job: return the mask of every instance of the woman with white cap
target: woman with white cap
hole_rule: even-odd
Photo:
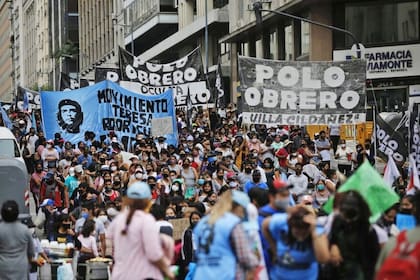
[[[251,276],[247,279],[254,279],[255,268],[259,265],[258,259],[251,251],[247,236],[242,226],[242,220],[246,218],[246,209],[250,202],[249,197],[243,192],[234,190],[225,192],[212,210],[211,214],[202,219],[197,225],[194,230],[194,236],[198,236],[194,242],[196,250],[196,267],[194,272],[191,272],[194,279],[245,279],[245,276]]]
[[[170,265],[164,255],[159,234],[159,228],[154,218],[148,211],[151,206],[151,191],[149,185],[144,182],[135,182],[128,188],[124,203],[126,207],[112,222],[107,230],[108,238],[112,240],[114,248],[113,253],[114,263],[112,273],[112,279],[116,280],[143,279],[161,279],[165,276],[170,279],[174,278],[173,274],[170,270]]]

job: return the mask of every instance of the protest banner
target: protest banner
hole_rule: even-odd
[[[40,109],[40,97],[39,92],[34,91],[20,86],[18,86],[17,93],[17,108],[21,111],[23,111],[25,95],[28,100],[28,108],[29,110]]]
[[[60,132],[64,139],[76,143],[83,140],[85,131],[91,131],[95,133],[97,139],[108,134],[109,131],[114,131],[122,143],[128,144],[135,138],[136,134],[140,133],[146,136],[151,136],[152,119],[167,118],[171,118],[171,122],[166,124],[171,128],[166,131],[171,133],[161,135],[166,137],[168,142],[175,145],[177,144],[177,136],[176,121],[173,97],[171,90],[156,96],[148,96],[131,92],[110,81],[103,81],[94,85],[80,89],[71,91],[41,92],[41,110],[43,121],[44,131],[47,139],[54,138],[54,133]]]
[[[377,155],[385,161],[388,161],[388,156],[392,156],[395,161],[403,163],[407,160],[408,153],[408,149],[404,137],[401,132],[395,129],[380,116],[380,114],[376,114],[375,119],[375,131],[376,137]]]
[[[173,226],[173,238],[175,241],[183,239],[182,238],[183,232],[190,226],[190,222],[188,218],[181,218],[177,219],[172,219],[168,220]]]
[[[261,59],[240,56],[238,61],[242,96],[243,123],[264,124],[268,126],[275,126],[279,124],[288,125],[315,125],[354,124],[364,122],[366,118],[365,99],[365,87],[366,67],[365,62],[360,61],[332,62],[290,61],[281,61]]]
[[[198,48],[189,54],[175,61],[165,64],[157,64],[144,61],[121,48],[119,52],[120,68],[120,85],[132,91],[147,95],[157,95],[167,91],[169,89],[173,89],[175,104],[176,107],[187,107],[187,96],[189,93],[193,106],[211,107],[214,106],[214,99],[208,88],[206,75],[205,75],[200,53]]]
[[[410,144],[410,148],[409,146],[410,151],[409,153],[413,158],[416,166],[415,167],[417,170],[417,174],[420,174],[420,107],[420,103],[412,103],[410,113],[409,132]]]
[[[107,80],[111,81],[115,83],[118,83],[120,79],[121,75],[120,69],[118,68],[110,68],[96,67],[95,70],[95,83],[98,83],[102,81]]]

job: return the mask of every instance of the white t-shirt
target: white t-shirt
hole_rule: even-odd
[[[299,175],[293,174],[288,177],[288,184],[293,185],[293,187],[291,190],[292,193],[297,195],[301,195],[305,193],[307,189],[308,185],[308,178],[304,175],[303,174]]]

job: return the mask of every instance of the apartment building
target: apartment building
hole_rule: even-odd
[[[98,66],[109,67],[116,67],[115,63],[117,62],[116,42],[114,40],[114,32],[113,15],[115,14],[115,10],[119,2],[118,0],[78,0],[79,20],[79,52],[80,70],[82,77],[93,79],[94,72],[94,68]]]
[[[13,44],[12,27],[10,19],[12,14],[11,5],[9,1],[2,0],[0,3],[0,101],[5,102],[12,102],[14,94],[13,75],[13,62],[12,58],[13,52]]]

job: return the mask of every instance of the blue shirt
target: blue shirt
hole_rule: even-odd
[[[78,159],[77,157],[77,162],[78,164],[82,164],[84,168],[86,168],[90,166],[93,162],[92,156],[91,155],[87,155],[86,157],[82,154],[83,155],[79,155]],[[87,162],[83,164],[83,160],[84,161],[86,160]]]
[[[251,188],[256,187],[263,189],[268,189],[268,185],[264,182],[262,182],[256,183],[251,180],[247,182],[246,182],[244,186],[244,192],[247,193],[248,193]]]
[[[301,242],[296,241],[292,244],[286,244],[285,239],[289,230],[287,222],[287,214],[283,213],[273,215],[269,225],[269,231],[276,243],[277,247],[277,262],[270,268],[270,279],[303,279],[316,280],[318,277],[318,265],[313,248],[312,241],[308,240]],[[316,230],[317,234],[323,234],[324,230],[322,226],[317,226]]]

